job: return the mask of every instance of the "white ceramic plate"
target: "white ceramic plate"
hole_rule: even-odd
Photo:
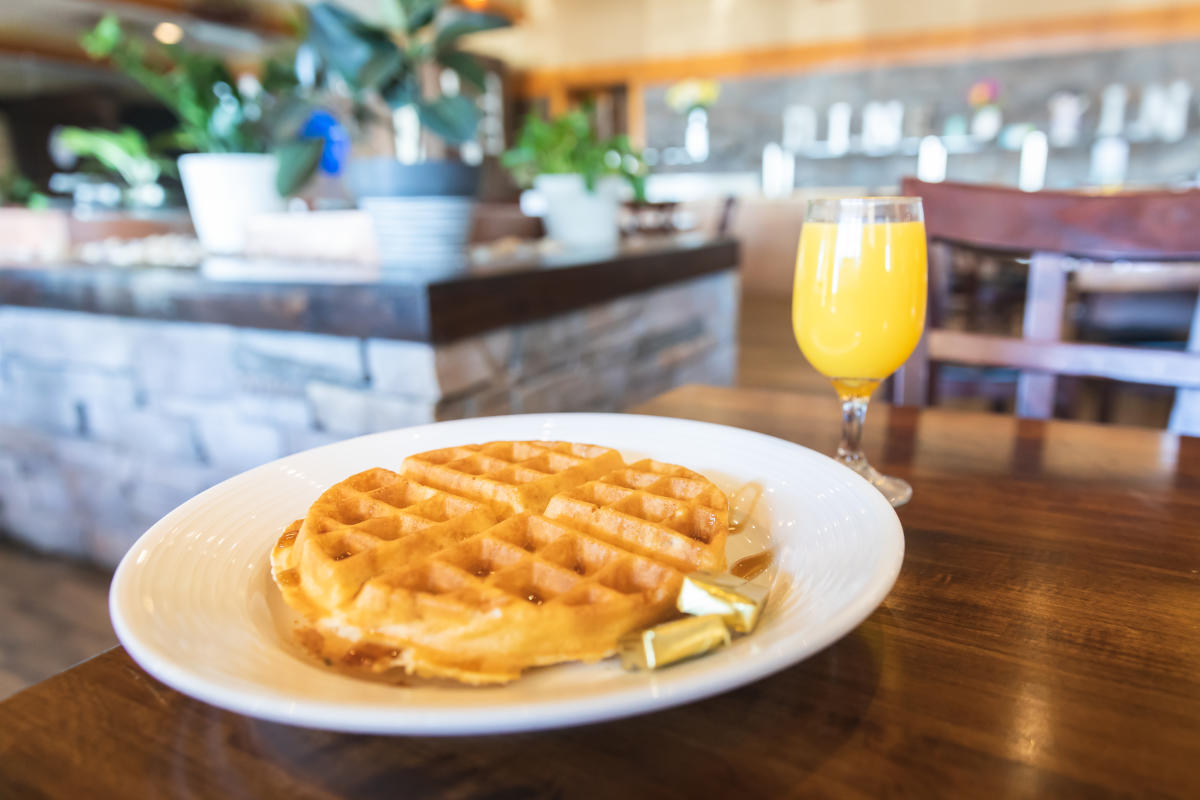
[[[109,596],[114,629],[130,655],[155,678],[195,698],[239,713],[290,724],[345,731],[400,734],[472,734],[550,728],[628,716],[682,704],[752,682],[812,655],[855,628],[880,604],[895,581],[903,556],[903,531],[890,505],[864,480],[825,456],[776,438],[729,427],[676,419],[614,414],[546,414],[453,421],[366,436],[293,455],[238,475],[188,501],[157,523],[135,545],[118,567]],[[626,673],[613,659],[592,665],[572,664],[534,670],[505,687],[389,686],[338,674],[307,656],[289,636],[294,620],[269,577],[268,553],[281,530],[302,514],[325,487],[373,465],[397,468],[407,454],[455,444],[518,439],[566,440],[615,446],[630,460],[645,456],[689,466],[716,481],[735,501],[734,516],[745,512],[756,485],[763,489],[743,533],[730,536],[729,561],[772,547],[776,553],[771,570],[760,579],[773,587],[759,629],[720,651],[652,673]]]

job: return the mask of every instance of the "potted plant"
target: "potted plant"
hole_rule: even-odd
[[[49,206],[49,198],[45,194],[38,190],[36,184],[17,169],[11,169],[6,172],[0,173],[0,208],[11,206],[18,206],[33,210],[46,210]]]
[[[384,0],[382,25],[372,23],[333,3],[319,3],[309,8],[308,39],[326,72],[334,75],[352,92],[357,118],[367,122],[377,117],[370,109],[387,108],[393,121],[399,111],[413,115],[425,131],[450,146],[473,140],[481,113],[472,93],[485,90],[486,70],[478,58],[460,48],[460,39],[467,34],[508,26],[509,21],[501,16],[445,6],[443,0]],[[351,160],[346,174],[349,187],[373,218],[382,256],[388,260],[458,258],[465,248],[479,176],[478,168],[447,157],[406,164],[394,157]],[[461,91],[442,92],[444,72],[455,74]]]
[[[257,213],[284,210],[284,197],[297,191],[316,169],[323,147],[321,140],[300,137],[299,129],[312,108],[299,89],[294,69],[278,61],[267,60],[260,75],[236,78],[220,58],[176,45],[148,46],[125,33],[114,15],[106,15],[81,41],[91,58],[107,59],[175,113],[179,124],[163,145],[186,153],[178,158],[178,169],[197,235],[207,250],[229,254],[243,250],[246,221]]]
[[[164,173],[173,174],[175,166],[170,160],[153,153],[150,144],[140,132],[130,127],[115,131],[97,128],[91,130],[68,125],[56,134],[56,144],[86,162],[94,162],[102,171],[112,174],[124,184],[123,200],[125,205],[132,208],[155,208],[163,204],[165,192],[159,180]]]
[[[595,133],[588,110],[583,108],[570,111],[550,121],[531,115],[523,125],[514,147],[504,154],[502,162],[521,186],[532,186],[546,201],[545,223],[549,237],[569,246],[591,247],[616,245],[619,235],[619,205],[628,184],[638,202],[644,202],[647,167],[640,154],[623,134],[602,141]]]

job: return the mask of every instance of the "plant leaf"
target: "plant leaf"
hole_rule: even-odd
[[[405,74],[408,70],[404,52],[397,46],[376,51],[361,68],[358,74],[358,81],[360,88],[373,89],[379,88],[398,74]]]
[[[437,55],[437,60],[441,65],[454,71],[465,81],[479,91],[484,91],[486,87],[486,70],[480,60],[471,54],[460,50],[449,49],[441,52]]]
[[[276,189],[281,196],[286,197],[296,193],[314,175],[323,153],[324,143],[322,139],[306,138],[290,142],[276,149],[275,154],[278,160],[278,171],[276,177]]]
[[[385,28],[391,30],[403,30],[405,27],[405,10],[401,0],[381,0],[378,4],[378,10],[380,21]]]
[[[433,21],[444,0],[395,0],[399,4],[403,21],[403,30],[408,34],[413,34]]]
[[[323,2],[311,7],[309,11],[310,18],[309,37],[322,60],[357,91],[367,86],[363,78],[377,78],[382,69],[395,61],[389,52],[399,49],[385,31],[368,24],[353,14],[331,3]]]
[[[432,101],[418,101],[416,105],[421,124],[448,143],[455,144],[470,140],[474,136],[480,113],[474,102],[465,96],[444,96]]]
[[[269,94],[275,94],[285,91],[295,89],[299,83],[296,64],[297,58],[296,53],[292,53],[291,58],[285,60],[278,57],[271,57],[264,61],[261,82],[263,91]]]
[[[382,98],[391,109],[398,109],[419,101],[420,93],[414,74],[410,73],[401,79],[393,81],[381,87],[379,91]]]
[[[56,137],[58,143],[79,157],[93,159],[107,170],[117,174],[125,184],[131,187],[156,182],[161,172],[158,161],[150,156],[148,144],[140,132],[128,127],[118,131],[102,129],[86,129],[69,126],[60,130]]]
[[[503,16],[483,12],[465,11],[455,11],[444,15],[445,20],[444,24],[439,20],[438,30],[435,40],[436,47],[439,51],[448,48],[458,39],[463,36],[488,30],[508,27],[511,23],[509,19]]]
[[[293,94],[288,94],[278,98],[271,110],[268,133],[273,140],[279,141],[296,137],[301,129],[318,107],[315,103],[305,97]]]
[[[114,14],[110,13],[100,19],[92,30],[81,36],[80,43],[89,57],[97,59],[107,56],[115,50],[123,38],[123,33],[118,20]]]

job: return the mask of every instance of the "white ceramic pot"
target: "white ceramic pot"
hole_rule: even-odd
[[[583,178],[577,174],[547,174],[535,178],[534,188],[544,199],[546,206],[544,220],[548,236],[568,247],[590,248],[615,246],[619,238],[619,210],[622,194],[626,184],[622,179],[610,176],[599,180],[593,192],[587,191]]]
[[[285,201],[276,191],[275,182],[278,165],[276,157],[268,154],[185,154],[178,161],[180,175],[195,230],[201,243],[208,252],[228,254],[239,253],[245,249],[248,220],[255,214],[285,211]]]

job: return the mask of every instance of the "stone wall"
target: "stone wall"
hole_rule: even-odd
[[[621,409],[685,382],[730,383],[735,369],[738,277],[726,271],[544,320],[438,346],[395,340],[364,339],[186,323],[148,321],[72,312],[0,306],[0,531],[45,550],[70,553],[113,565],[148,526],[181,502],[233,474],[293,452],[366,433],[446,419],[506,413]]]

